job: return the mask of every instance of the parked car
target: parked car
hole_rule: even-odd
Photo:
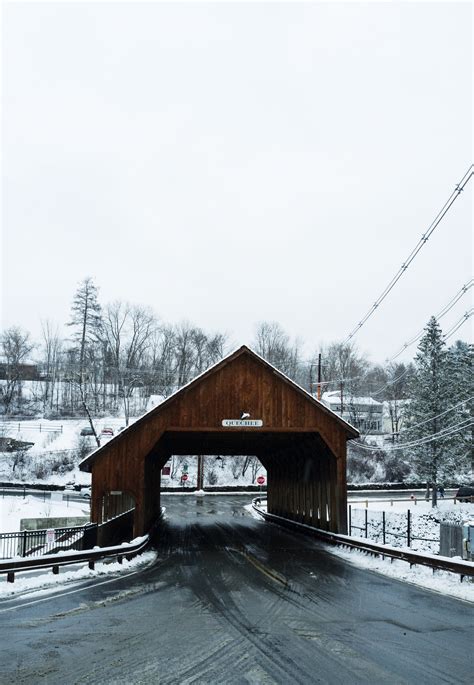
[[[104,427],[101,431],[101,435],[104,436],[113,436],[114,434],[114,432],[112,428],[110,427]]]
[[[455,498],[461,502],[474,502],[474,487],[468,486],[461,486],[456,493]]]
[[[65,490],[72,491],[76,490],[76,486],[74,482],[69,482],[65,484],[64,489]]]
[[[95,434],[90,426],[85,426],[81,429],[80,434],[82,436],[92,436]]]
[[[84,498],[90,499],[91,495],[91,488],[89,487],[83,487],[80,492],[80,496]]]

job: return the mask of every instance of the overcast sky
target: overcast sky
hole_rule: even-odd
[[[234,346],[251,343],[258,320],[277,320],[292,338],[301,338],[309,355],[323,342],[345,339],[402,264],[472,162],[472,3],[95,3],[14,3],[3,3],[3,110],[2,327],[19,325],[40,337],[41,320],[50,319],[62,326],[68,319],[72,297],[79,281],[91,275],[99,287],[102,304],[117,299],[148,305],[166,322],[190,321],[209,331],[227,331]],[[472,274],[473,178],[391,294],[354,340],[377,363],[391,356],[451,299]],[[447,331],[470,306],[469,294],[440,322]],[[469,338],[470,321],[459,332],[459,337]]]

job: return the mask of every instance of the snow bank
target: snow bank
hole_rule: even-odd
[[[422,566],[414,566],[410,568],[409,564],[400,560],[395,560],[375,558],[359,550],[349,550],[338,547],[326,546],[329,552],[361,568],[377,572],[389,577],[414,584],[439,593],[474,603],[474,582],[467,580],[461,583],[458,575],[443,571],[437,571],[433,574],[432,568]]]
[[[43,494],[36,495],[28,495],[27,497],[6,495],[0,499],[0,532],[15,532],[20,531],[20,520],[26,518],[43,518],[50,517],[54,518],[67,517],[82,517],[90,515],[90,511],[89,500],[85,499],[82,501],[51,499]],[[55,495],[60,497],[63,493],[55,493]]]
[[[156,561],[157,555],[155,551],[147,551],[129,561],[124,559],[122,564],[115,562],[98,562],[93,571],[86,566],[75,570],[65,570],[61,569],[58,575],[43,572],[39,575],[31,575],[27,573],[17,574],[14,583],[6,583],[6,575],[0,576],[0,598],[6,598],[17,594],[28,593],[28,597],[41,595],[56,589],[60,586],[73,584],[78,582],[96,577],[128,573],[145,565],[150,565]],[[32,571],[31,574],[39,572]]]

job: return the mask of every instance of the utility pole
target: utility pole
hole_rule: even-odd
[[[344,407],[343,400],[343,383],[341,380],[340,385],[340,398],[341,408],[340,407],[341,414],[341,418],[342,416]]]
[[[198,455],[197,474],[197,490],[203,490],[203,465],[204,467],[203,460],[204,462],[203,457],[202,455]]]
[[[318,358],[318,376],[317,395],[317,399],[321,401],[321,353],[319,353]]]

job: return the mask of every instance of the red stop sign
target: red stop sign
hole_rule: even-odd
[[[265,478],[264,476],[260,476],[257,478],[257,482],[259,485],[263,485],[265,482]]]
[[[181,479],[181,481],[187,481],[188,479],[188,475],[186,474],[182,474]]]

